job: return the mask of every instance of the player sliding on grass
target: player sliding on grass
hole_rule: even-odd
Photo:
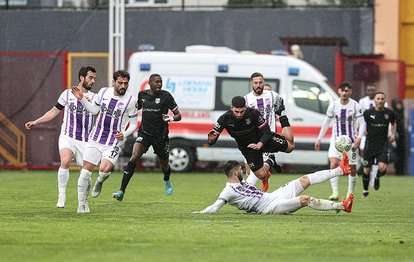
[[[334,202],[329,200],[319,199],[306,195],[298,195],[311,185],[321,183],[329,179],[343,175],[348,175],[350,172],[350,168],[347,155],[344,153],[339,167],[329,170],[320,171],[303,176],[287,183],[271,193],[266,193],[247,183],[243,180],[241,165],[236,161],[229,161],[225,164],[224,171],[228,179],[225,187],[219,196],[215,203],[200,211],[195,211],[192,213],[200,213],[207,214],[216,213],[221,207],[227,203],[249,213],[266,214],[285,214],[294,212],[303,207],[307,206],[313,209],[322,211],[331,210],[343,211],[350,213],[352,209],[353,199],[353,194],[350,194],[346,199],[341,202]]]

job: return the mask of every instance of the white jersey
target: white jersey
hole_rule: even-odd
[[[70,89],[66,89],[60,96],[57,101],[60,105],[64,106],[64,113],[63,122],[61,128],[61,135],[67,136],[76,140],[87,142],[91,130],[93,125],[94,116],[90,113],[72,93]],[[83,94],[87,99],[92,101],[96,94],[88,91],[88,92]]]
[[[332,137],[333,141],[337,137],[341,135],[346,135],[350,137],[353,142],[357,135],[357,118],[363,117],[362,111],[360,105],[354,100],[350,98],[347,104],[343,106],[340,102],[340,99],[335,100],[334,102],[330,104],[327,110],[326,114],[329,118],[334,120],[332,132]]]
[[[267,120],[269,127],[272,132],[276,132],[276,121],[274,111],[273,112],[274,107],[275,99],[280,95],[274,91],[264,90],[262,94],[258,96],[258,95],[253,92],[253,91],[244,96],[244,97],[246,101],[246,106],[252,108],[257,109],[261,114],[264,119]]]
[[[271,202],[274,199],[270,197],[270,194],[262,191],[244,181],[243,181],[239,183],[231,183],[227,182],[225,187],[220,194],[218,199],[220,199],[229,204],[239,209],[247,212],[262,213]]]
[[[359,103],[361,107],[362,112],[363,112],[374,107],[375,105],[375,104],[374,100],[369,98],[369,96],[365,96],[359,100]],[[386,107],[388,107],[387,101],[384,105]]]
[[[120,146],[119,142],[115,137],[116,131],[124,131],[130,120],[128,119],[137,117],[137,109],[136,105],[137,101],[132,95],[131,93],[127,92],[122,96],[114,96],[114,87],[103,87],[95,97],[94,102],[96,105],[100,106],[100,111],[97,117],[96,122],[90,135],[90,139],[100,144],[108,146],[116,145]]]

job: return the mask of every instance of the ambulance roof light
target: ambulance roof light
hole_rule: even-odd
[[[141,63],[140,66],[140,71],[150,71],[151,69],[151,64],[149,63]]]
[[[299,68],[295,67],[289,67],[288,72],[289,75],[292,76],[298,76],[299,74]]]
[[[228,69],[228,65],[226,64],[219,64],[218,67],[218,72],[221,73],[227,73],[229,68]]]

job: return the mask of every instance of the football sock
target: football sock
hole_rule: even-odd
[[[386,171],[382,172],[378,170],[377,172],[377,176],[375,177],[379,178],[385,175],[386,173]]]
[[[87,198],[88,194],[88,187],[90,187],[91,179],[92,172],[89,171],[85,169],[81,169],[80,175],[78,181],[78,200],[79,204],[81,204],[85,202]]]
[[[120,190],[125,193],[126,188],[130,180],[133,175],[135,170],[135,166],[136,166],[134,162],[129,161],[126,168],[125,169],[123,173],[123,177],[122,179],[121,186]]]
[[[58,190],[59,194],[65,194],[66,192],[67,185],[69,180],[69,169],[65,169],[61,167],[58,170]]]
[[[342,208],[342,203],[337,203],[329,200],[319,199],[312,197],[311,196],[308,206],[311,208],[317,210],[341,210]]]
[[[105,173],[101,171],[99,171],[99,174],[97,180],[99,183],[102,183],[108,178],[111,173],[112,172],[106,173]]]
[[[163,170],[164,178],[163,180],[165,181],[169,181],[170,179],[171,170],[170,166],[168,166],[168,170],[164,172]]]
[[[342,171],[340,167],[337,167],[337,168],[330,170],[325,170],[314,172],[316,173],[308,174],[307,176],[309,180],[311,185],[321,183],[329,179],[342,175]]]
[[[366,174],[364,172],[362,177],[363,183],[363,188],[364,190],[368,190],[370,179],[370,174]]]
[[[332,191],[334,194],[338,194],[339,192],[338,186],[338,182],[339,178],[337,177],[332,178],[330,179],[332,190]]]
[[[253,171],[250,170],[250,174],[249,175],[246,179],[246,182],[250,185],[255,186],[258,181],[259,181],[259,178],[257,178]]]
[[[348,178],[348,190],[347,195],[351,194],[352,193],[353,193],[357,180],[357,176],[353,176],[349,175]]]
[[[289,121],[286,115],[283,115],[279,117],[279,121],[281,125],[282,128],[287,127],[291,126],[290,125]]]

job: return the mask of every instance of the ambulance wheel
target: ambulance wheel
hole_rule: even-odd
[[[195,155],[195,150],[190,147],[186,145],[184,145],[178,142],[171,142],[170,144],[170,148],[169,163],[172,171],[179,172],[189,172],[193,170],[195,163],[196,156]]]

